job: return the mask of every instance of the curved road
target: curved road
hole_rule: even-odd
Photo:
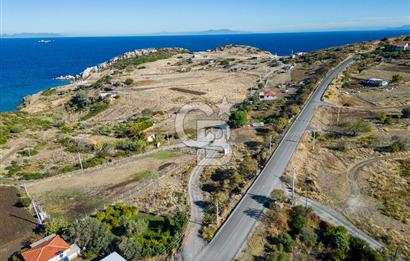
[[[264,210],[264,204],[270,196],[270,192],[275,188],[280,187],[280,178],[283,174],[299,142],[301,137],[307,128],[315,110],[321,103],[321,98],[332,80],[345,68],[355,60],[353,56],[340,64],[325,77],[316,89],[295,121],[289,129],[268,162],[265,167],[222,226],[212,240],[195,259],[196,260],[228,261],[233,259],[247,240],[254,226],[261,216]]]

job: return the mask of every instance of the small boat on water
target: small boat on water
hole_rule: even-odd
[[[54,40],[39,40],[38,43],[47,43],[45,44],[50,43],[54,42]]]

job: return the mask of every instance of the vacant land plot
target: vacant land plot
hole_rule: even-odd
[[[314,144],[312,131],[307,132],[293,157],[288,169],[288,175],[284,178],[290,182],[291,170],[295,167],[297,174],[297,191],[303,194],[333,206],[338,209],[359,226],[367,231],[387,244],[397,244],[409,251],[406,247],[410,242],[410,230],[408,212],[408,208],[404,202],[408,202],[410,191],[408,185],[409,177],[403,174],[399,162],[410,159],[410,153],[404,148],[408,145],[410,136],[409,119],[392,119],[389,124],[381,124],[377,116],[380,112],[364,111],[358,111],[343,109],[339,115],[339,124],[337,124],[337,109],[319,109],[312,121],[312,129],[317,130],[316,139]],[[360,119],[364,119],[372,128],[355,135],[345,126],[351,126]],[[394,143],[403,143],[403,151],[392,149]],[[364,122],[362,126],[369,126]]]
[[[338,79],[334,81],[325,97],[327,101],[335,104],[347,106],[374,107],[378,109],[381,107],[386,107],[390,108],[397,107],[410,106],[410,66],[398,65],[386,63],[381,63],[359,72],[355,71],[347,71],[345,75],[341,75]],[[381,87],[373,87],[365,86],[364,81],[371,78],[379,78],[390,82],[387,86]],[[398,75],[403,79],[397,83],[392,81],[393,77]]]
[[[29,192],[39,203],[42,208],[52,216],[64,216],[71,220],[83,216],[104,205],[114,200],[120,200],[128,191],[133,193],[137,190],[143,190],[149,181],[153,178],[168,174],[186,164],[192,159],[191,155],[178,152],[169,152],[160,152],[116,166],[110,166],[87,173],[73,176],[66,176],[39,181],[26,186]]]
[[[24,241],[34,234],[33,231],[36,226],[36,221],[28,211],[24,208],[19,206],[19,198],[17,189],[13,187],[0,186],[0,235],[0,260],[7,260],[11,254],[20,249]]]

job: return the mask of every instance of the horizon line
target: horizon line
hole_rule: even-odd
[[[410,34],[410,24],[401,26],[388,28],[340,28],[319,30],[311,29],[313,30],[278,31],[240,31],[228,29],[211,29],[203,31],[179,32],[168,32],[146,33],[124,34],[76,34],[54,33],[47,32],[37,33],[26,32],[16,33],[10,33],[0,34],[1,39],[12,38],[19,38],[19,35],[27,35],[26,37],[22,36],[20,38],[37,38],[42,36],[40,35],[50,35],[49,39],[50,38],[77,37],[127,37],[150,36],[206,36],[229,35],[242,35],[261,34],[265,34],[308,33],[344,32],[377,31],[408,31]],[[28,36],[33,34],[33,37]],[[399,29],[402,27],[404,29]],[[217,33],[219,31],[222,33]],[[39,35],[37,37],[34,35]],[[226,31],[225,33],[222,31]]]

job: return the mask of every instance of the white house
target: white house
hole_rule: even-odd
[[[275,92],[271,90],[263,92],[261,92],[259,94],[259,99],[262,101],[271,101],[277,99],[277,96]]]
[[[387,85],[388,83],[388,81],[376,78],[371,78],[369,79],[364,82],[367,86],[374,87],[382,87]]]
[[[125,259],[120,255],[116,252],[114,252],[102,259],[100,260],[103,261],[126,261],[126,259]]]
[[[25,261],[51,261],[74,260],[80,253],[80,248],[75,244],[70,245],[66,242],[58,235],[52,234],[30,245],[30,249],[23,252],[21,254]]]
[[[152,143],[154,140],[156,136],[155,135],[152,131],[146,131],[144,134],[146,139],[148,143]]]

